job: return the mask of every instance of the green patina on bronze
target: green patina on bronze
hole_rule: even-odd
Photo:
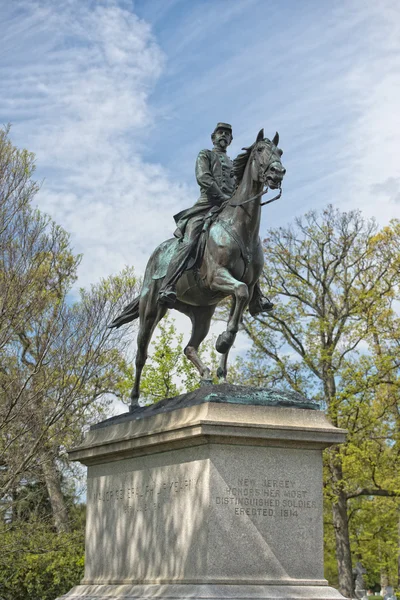
[[[246,405],[269,406],[276,406],[319,410],[319,406],[315,401],[306,399],[298,393],[274,389],[257,388],[245,386],[213,386],[212,392],[205,396],[205,401]]]
[[[156,250],[152,255],[152,259],[154,259],[155,266],[154,271],[152,277],[153,280],[163,279],[167,273],[168,267],[177,247],[178,243],[178,239],[169,239],[162,243]]]

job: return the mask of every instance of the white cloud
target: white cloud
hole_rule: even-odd
[[[29,116],[31,121],[16,122],[14,130],[17,137],[36,154],[39,168],[47,175],[38,198],[40,207],[71,232],[75,250],[84,253],[79,282],[84,285],[121,268],[129,262],[142,272],[151,249],[173,232],[172,214],[191,202],[187,188],[171,181],[163,166],[146,162],[141,157],[146,136],[151,135],[154,119],[149,104],[149,96],[163,68],[164,58],[152,35],[150,26],[113,2],[99,2],[94,8],[77,0],[71,0],[64,5],[49,2],[21,5],[25,10],[23,20],[14,25],[14,37],[29,30],[28,47],[39,35],[41,42],[34,55],[27,54],[18,71],[18,77],[11,67],[7,70],[2,86],[6,100],[12,101],[12,118]]]
[[[399,113],[399,4],[394,0],[385,0],[378,6],[354,1],[333,7],[330,18],[307,5],[294,20],[284,7],[267,11],[262,2],[233,2],[221,14],[221,2],[217,2],[207,14],[195,3],[182,9],[169,27],[168,62],[159,47],[148,23],[136,17],[129,2],[100,1],[92,4],[73,0],[61,4],[52,0],[30,2],[18,1],[13,4],[21,9],[17,17],[11,8],[1,7],[3,55],[9,59],[0,74],[1,120],[14,120],[16,140],[36,152],[41,173],[47,177],[40,195],[40,206],[71,232],[76,250],[84,253],[80,284],[90,282],[131,262],[141,272],[152,249],[173,231],[172,214],[195,200],[194,187],[180,186],[166,169],[144,158],[155,137],[160,135],[170,116],[175,124],[171,132],[183,134],[169,154],[173,157],[175,175],[186,178],[202,141],[197,121],[208,115],[210,131],[223,103],[223,118],[234,123],[235,137],[232,154],[254,138],[258,126],[266,125],[266,135],[273,135],[275,127],[280,129],[287,175],[283,199],[265,210],[262,229],[287,220],[289,215],[332,202],[347,207],[359,207],[383,219],[400,214],[400,206],[382,185],[397,173],[400,134]],[[237,27],[254,13],[258,15],[251,44],[244,29]],[[151,95],[159,79],[167,82],[168,98],[159,88],[157,112],[151,106]],[[165,22],[176,3],[161,4]],[[269,20],[268,36],[264,36],[263,9]],[[196,58],[200,51],[208,66],[202,70]],[[202,52],[210,41],[210,62]],[[276,26],[286,15],[284,31]],[[187,125],[183,133],[178,126],[180,121]],[[248,43],[232,44],[239,37]],[[154,126],[162,113],[161,127]],[[224,51],[217,59],[216,48]]]
[[[400,4],[392,0],[383,0],[378,4],[362,4],[362,12],[367,24],[364,30],[364,43],[366,50],[357,60],[345,79],[345,91],[347,96],[353,99],[352,107],[358,111],[349,128],[343,131],[343,140],[348,158],[348,169],[346,175],[348,185],[347,192],[342,199],[343,204],[362,210],[366,217],[376,217],[381,224],[386,224],[390,218],[400,218],[399,194],[400,190],[398,175],[399,171],[400,137],[400,58]]]

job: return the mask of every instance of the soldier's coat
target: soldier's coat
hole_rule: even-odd
[[[200,187],[201,194],[196,203],[191,207],[180,212],[173,216],[178,227],[178,237],[184,233],[188,220],[194,217],[205,216],[213,206],[219,206],[223,201],[225,195],[232,196],[235,188],[235,179],[233,173],[233,163],[227,154],[221,151],[204,149],[199,152],[196,162],[195,171],[197,181]]]

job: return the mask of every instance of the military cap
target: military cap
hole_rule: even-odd
[[[232,126],[229,124],[221,122],[218,122],[213,132],[213,134],[220,128],[225,129],[230,131],[230,132],[232,136]]]

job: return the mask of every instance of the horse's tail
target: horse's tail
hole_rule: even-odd
[[[123,325],[128,323],[138,318],[139,316],[139,306],[140,296],[137,296],[131,303],[127,305],[119,316],[115,318],[113,322],[109,326],[109,328],[118,328]]]

